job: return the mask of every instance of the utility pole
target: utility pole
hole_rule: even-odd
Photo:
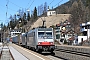
[[[7,0],[6,9],[6,20],[7,20],[8,8],[8,6],[9,0]],[[10,41],[10,36],[9,38],[10,34],[10,24],[9,22],[8,33],[8,37]],[[5,29],[4,31],[4,40],[5,38]]]

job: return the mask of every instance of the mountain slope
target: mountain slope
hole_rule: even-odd
[[[44,20],[45,18],[46,22],[45,23],[46,27],[51,27],[49,26],[55,25],[61,22],[62,20],[62,22],[69,19],[70,14],[58,14],[56,15],[44,17],[39,18],[31,27],[32,28],[33,28],[37,27],[42,26],[42,18]]]

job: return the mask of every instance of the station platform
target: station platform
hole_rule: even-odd
[[[15,60],[20,60],[18,59],[23,60],[29,60],[24,56],[11,46],[9,46],[10,51],[12,55]]]
[[[2,48],[3,50],[2,50],[3,52],[2,53],[3,55],[1,55],[1,57],[2,59],[1,60],[7,60],[7,58],[10,60],[50,60],[50,59],[40,54],[36,53],[36,52],[30,50],[22,47],[15,44],[8,44],[8,46],[5,46]],[[7,50],[9,53],[7,53],[6,55],[8,55],[9,57],[5,58],[5,54]],[[4,55],[4,56],[3,56]],[[11,56],[10,56],[11,55]]]

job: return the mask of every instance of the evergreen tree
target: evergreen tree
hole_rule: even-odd
[[[17,22],[16,15],[12,16],[12,14],[9,19],[10,19],[10,22],[8,24],[8,28],[14,29],[17,24],[18,20]]]
[[[28,12],[27,16],[27,20],[30,21],[30,13]]]
[[[1,28],[2,30],[3,28],[3,23],[0,24]]]
[[[25,26],[27,22],[26,19],[26,13],[24,13],[22,21],[22,27],[24,24]]]
[[[12,21],[11,19],[9,28],[14,29],[16,25],[15,22],[16,21]]]
[[[26,13],[24,11],[23,20],[26,20]]]
[[[44,5],[44,13],[47,12],[47,2],[45,2]]]
[[[13,29],[14,29],[15,25],[14,19],[12,15],[10,17],[10,23],[8,24],[8,28],[12,27],[10,28]]]
[[[3,30],[7,31],[6,30],[6,28],[7,28],[5,24],[4,23]]]
[[[0,26],[1,26],[1,30],[4,31],[5,30],[6,32],[6,28],[7,28],[5,24],[1,23]]]
[[[37,19],[37,8],[35,6],[33,15],[34,19]]]

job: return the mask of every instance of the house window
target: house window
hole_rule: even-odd
[[[56,37],[56,39],[60,39],[60,34],[57,34]]]

